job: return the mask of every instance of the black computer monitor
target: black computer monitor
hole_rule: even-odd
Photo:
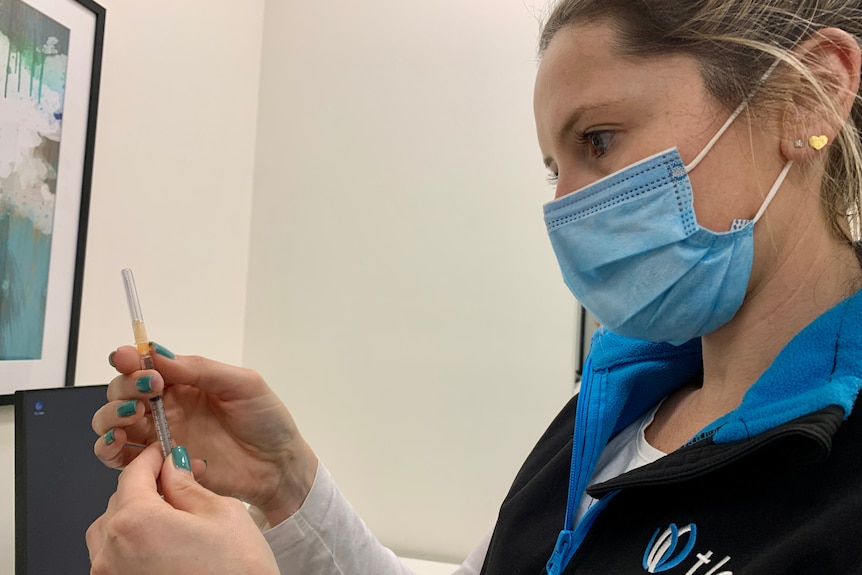
[[[15,393],[15,529],[16,575],[87,575],[90,567],[85,538],[86,529],[106,508],[108,500],[116,487],[118,471],[104,467],[93,453],[93,444],[98,439],[91,427],[91,419],[97,408],[106,402],[106,385],[19,391]]]

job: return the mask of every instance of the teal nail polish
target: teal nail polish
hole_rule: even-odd
[[[128,417],[135,414],[136,410],[137,400],[132,400],[122,403],[117,409],[117,413],[122,417]]]
[[[155,342],[150,342],[150,344],[156,353],[160,355],[169,359],[175,359],[176,355],[166,348]]]
[[[114,433],[114,429],[111,429],[104,435],[103,440],[106,445],[108,445],[112,444],[115,440]]]
[[[137,390],[143,393],[148,393],[152,391],[151,380],[153,375],[149,374],[141,377],[137,380],[135,385]]]
[[[174,465],[179,469],[183,469],[190,472],[191,470],[191,462],[186,449],[182,446],[176,446],[171,452]]]

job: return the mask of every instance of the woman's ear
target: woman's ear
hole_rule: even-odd
[[[856,99],[860,83],[860,69],[862,65],[862,53],[855,38],[843,30],[836,28],[824,28],[814,33],[793,50],[804,70],[798,71],[800,91],[785,119],[781,148],[782,154],[789,160],[804,161],[823,154],[825,149],[834,141],[844,122],[849,116]],[[817,82],[817,86],[812,86],[812,81]]]

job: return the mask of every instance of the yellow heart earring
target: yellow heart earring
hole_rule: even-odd
[[[825,147],[828,142],[828,138],[824,134],[819,136],[811,136],[808,140],[808,145],[814,150],[818,151]]]

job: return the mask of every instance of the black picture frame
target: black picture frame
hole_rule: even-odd
[[[38,152],[45,157],[48,146],[56,171],[50,172],[42,189],[43,196],[54,199],[49,232],[49,263],[45,265],[44,293],[40,345],[30,345],[36,352],[7,351],[15,342],[14,318],[4,324],[3,308],[13,297],[3,290],[9,285],[9,276],[15,241],[7,238],[7,254],[0,253],[0,405],[13,405],[16,390],[74,385],[86,246],[106,14],[105,8],[93,0],[4,0],[0,5],[0,31],[6,39],[7,53],[0,52],[0,60],[5,59],[4,83],[0,89],[0,157],[16,143],[23,149],[19,135],[31,117],[15,116],[23,100],[39,98],[36,108],[44,114],[55,94],[49,85],[42,93],[43,80],[52,73],[62,78],[59,107],[48,117],[60,124],[56,135],[44,137]],[[4,246],[2,210],[0,211],[0,249]],[[37,215],[19,214],[19,221],[29,216],[33,222],[40,221]],[[62,76],[57,71],[62,56],[66,58]],[[36,292],[19,286],[19,293]],[[3,349],[3,341],[11,342]]]

